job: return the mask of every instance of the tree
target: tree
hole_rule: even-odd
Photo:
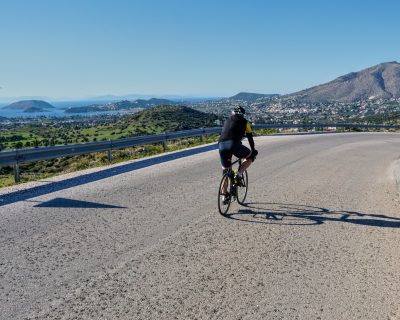
[[[20,141],[18,142],[14,145],[15,149],[19,149],[23,148],[23,143]]]

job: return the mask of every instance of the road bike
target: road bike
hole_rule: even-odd
[[[242,174],[242,176],[240,179],[237,177],[237,173],[240,169],[242,163],[242,159],[238,159],[232,163],[231,167],[227,169],[222,178],[219,186],[218,193],[218,207],[220,214],[224,215],[227,213],[232,202],[237,201],[241,205],[243,205],[247,195],[248,187],[248,174],[246,169]],[[234,170],[234,165],[238,164],[238,168]],[[227,193],[223,192],[225,185],[226,187]]]

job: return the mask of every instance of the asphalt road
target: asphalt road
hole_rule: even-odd
[[[234,203],[227,218],[218,214],[216,201],[220,172],[217,150],[209,147],[165,157],[92,170],[35,183],[0,190],[0,319],[11,319],[400,319],[400,206],[395,171],[399,174],[400,134],[361,133],[357,134],[340,134],[260,137],[255,140],[260,155],[249,171],[250,187],[246,208]]]

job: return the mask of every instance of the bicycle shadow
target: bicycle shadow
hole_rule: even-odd
[[[349,223],[367,226],[389,228],[400,228],[400,218],[379,214],[370,214],[352,211],[331,210],[327,208],[295,204],[277,203],[246,203],[236,212],[228,213],[223,216],[226,218],[239,221],[252,223],[305,226],[310,225],[320,225],[329,222],[336,222]]]

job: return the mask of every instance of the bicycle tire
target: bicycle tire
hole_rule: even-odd
[[[243,177],[244,186],[237,186],[236,188],[237,196],[236,194],[237,201],[240,205],[244,205],[244,202],[246,198],[248,190],[248,175],[247,170],[246,170],[242,173]]]
[[[221,179],[221,181],[219,185],[218,194],[218,208],[221,215],[225,215],[228,211],[231,203],[232,201],[232,186],[233,182],[230,174],[226,173],[225,173]],[[223,198],[224,196],[222,192],[223,184],[225,183],[225,179],[227,179],[228,186],[227,187],[227,193],[228,193],[230,197],[229,201],[225,204],[224,205],[224,200]]]

